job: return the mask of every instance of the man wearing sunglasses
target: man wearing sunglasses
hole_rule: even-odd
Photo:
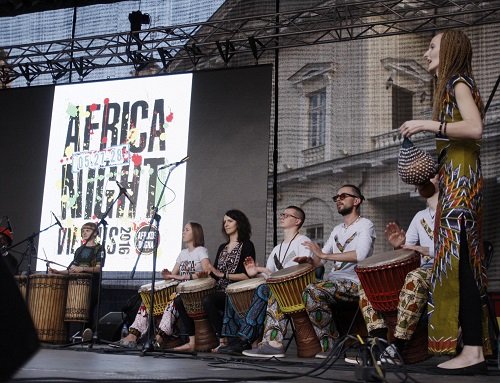
[[[354,302],[358,301],[359,280],[354,270],[355,264],[372,254],[376,236],[373,223],[360,215],[360,207],[364,199],[359,188],[354,185],[346,184],[339,189],[333,200],[336,204],[337,210],[343,219],[343,223],[335,226],[328,240],[322,249],[315,242],[307,241],[303,244],[312,251],[313,257],[309,259],[300,257],[295,259],[298,263],[309,262],[316,266],[329,262],[333,262],[333,267],[325,280],[307,286],[303,294],[304,303],[310,319],[323,350],[315,356],[319,358],[327,358],[336,347],[339,334],[334,321],[333,309],[338,302]]]

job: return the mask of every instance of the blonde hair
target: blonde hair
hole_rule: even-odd
[[[459,30],[447,30],[442,33],[439,56],[439,74],[436,83],[434,95],[433,110],[433,119],[438,121],[442,106],[446,93],[446,87],[449,81],[453,76],[460,75],[464,75],[471,78],[473,77],[472,68],[472,48],[470,40],[465,33]],[[484,106],[480,97],[474,100],[483,118],[484,113]]]

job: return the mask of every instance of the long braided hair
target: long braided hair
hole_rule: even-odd
[[[447,82],[455,75],[464,75],[472,78],[472,47],[469,38],[460,30],[447,30],[442,33],[439,56],[439,71],[436,83],[433,106],[433,119],[438,121],[442,104],[445,98]],[[475,101],[482,117],[484,117],[484,104],[479,96]]]

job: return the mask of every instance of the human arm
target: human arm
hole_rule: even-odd
[[[451,138],[466,139],[481,139],[483,131],[483,123],[480,112],[474,100],[470,87],[462,80],[455,81],[454,88],[455,97],[458,108],[462,117],[462,121],[448,122],[446,125],[446,132],[442,125],[441,133]],[[405,137],[410,137],[415,134],[422,131],[427,131],[435,133],[439,133],[440,122],[431,120],[410,120],[402,124],[400,128],[400,133]]]
[[[252,278],[259,274],[264,274],[266,277],[273,273],[272,272],[272,271],[265,267],[259,266],[258,265],[252,257],[246,257],[244,260],[244,265],[246,272],[247,275]]]

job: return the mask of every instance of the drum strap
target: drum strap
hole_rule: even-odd
[[[343,253],[345,249],[352,241],[356,236],[357,234],[357,232],[356,232],[347,239],[343,245],[341,244],[340,243],[337,235],[335,235],[334,239],[336,243],[337,248]],[[342,270],[345,266],[349,264],[349,262],[343,262],[337,267],[336,265],[335,269],[338,270]]]
[[[295,233],[295,234],[289,242],[284,254],[283,258],[281,258],[281,250],[283,242],[283,240],[280,244],[278,256],[275,253],[274,258],[274,262],[277,269],[278,270],[279,270],[283,269],[283,265],[282,262],[284,262],[289,249],[293,241],[296,237],[298,234],[298,232]]]
[[[429,237],[429,238],[433,239],[434,237],[433,229],[431,228],[425,220],[425,219],[422,218],[421,220],[421,224],[424,229],[428,235]]]

